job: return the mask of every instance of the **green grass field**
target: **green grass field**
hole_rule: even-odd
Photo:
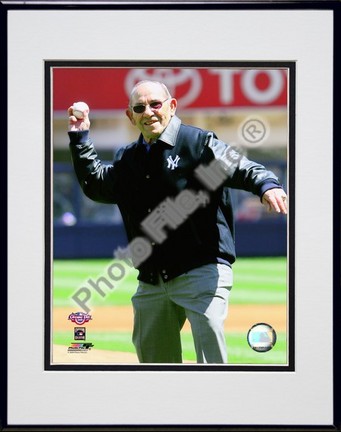
[[[63,307],[70,307],[75,311],[80,309],[72,298],[76,291],[82,287],[89,287],[89,279],[95,281],[104,276],[115,285],[111,290],[107,289],[105,298],[92,289],[91,306],[131,306],[131,298],[137,287],[136,271],[123,264],[125,269],[125,275],[120,281],[112,282],[107,273],[109,266],[118,261],[107,259],[92,259],[90,260],[55,260],[53,266],[53,304],[54,310]],[[234,275],[234,284],[230,297],[230,305],[285,305],[287,300],[286,267],[286,257],[275,257],[273,258],[239,258],[233,267]],[[226,337],[229,353],[229,364],[287,364],[287,335],[283,332],[277,332],[277,341],[272,350],[264,353],[255,352],[248,345],[245,333],[227,332]],[[113,332],[92,333],[91,340],[98,349],[128,352],[134,352],[130,332]],[[185,361],[195,361],[195,353],[191,333],[182,331],[183,356]],[[53,344],[70,345],[70,333],[65,331],[54,331],[53,338]]]

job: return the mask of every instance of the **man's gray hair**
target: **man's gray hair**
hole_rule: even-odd
[[[129,105],[131,108],[131,104],[132,98],[137,89],[140,85],[149,83],[154,84],[161,86],[165,93],[165,97],[166,95],[169,99],[170,98],[172,97],[167,87],[164,83],[158,81],[148,80],[141,80],[135,84],[131,91],[129,99]]]

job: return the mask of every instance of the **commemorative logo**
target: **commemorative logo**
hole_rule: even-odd
[[[91,315],[88,314],[83,312],[78,312],[74,313],[71,313],[68,318],[71,322],[81,325],[88,322],[92,319]]]

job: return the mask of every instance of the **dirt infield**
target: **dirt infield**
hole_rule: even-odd
[[[282,332],[286,331],[287,323],[287,313],[285,305],[230,305],[229,312],[225,325],[226,332],[242,332],[247,333],[251,326],[257,323],[264,322],[270,324],[274,328],[276,332]],[[95,308],[91,312],[92,320],[85,325],[93,331],[114,332],[132,332],[133,324],[133,314],[132,307],[128,306],[104,306]],[[137,363],[137,358],[135,354],[131,353],[109,351],[94,349],[89,350],[86,354],[79,353],[69,354],[66,346],[53,345],[53,363],[97,364],[128,363]],[[55,308],[53,315],[53,331],[72,331],[75,324],[68,320],[68,316],[74,311],[68,308]],[[190,331],[190,324],[186,321],[183,331]]]
[[[249,329],[253,325],[260,322],[265,322],[273,326],[276,332],[285,331],[286,327],[286,305],[230,305],[229,310],[228,317],[225,324],[226,331],[233,332],[242,332]],[[131,331],[133,326],[133,314],[132,307],[128,306],[102,306],[94,308],[90,313],[93,319],[87,324],[94,331],[116,331],[120,332],[127,331]],[[76,312],[68,308],[55,308],[53,316],[53,327],[55,331],[70,330],[75,324],[68,320],[69,313]],[[186,321],[183,331],[190,331],[190,324]]]
[[[139,363],[136,354],[132,353],[124,352],[118,352],[106,350],[100,350],[92,348],[92,349],[86,352],[82,353],[68,353],[68,346],[57,345],[53,345],[53,363],[56,364],[121,364]]]

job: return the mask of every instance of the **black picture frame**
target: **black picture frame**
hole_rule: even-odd
[[[7,307],[1,317],[1,328],[3,345],[6,353],[1,355],[1,394],[1,428],[6,431],[17,430],[87,430],[91,431],[120,430],[208,430],[244,431],[253,430],[271,430],[275,431],[288,430],[326,430],[340,430],[340,415],[338,411],[340,404],[340,398],[338,390],[340,382],[340,368],[336,351],[337,344],[339,340],[340,318],[340,240],[340,152],[337,139],[337,123],[339,116],[338,99],[340,95],[340,85],[337,78],[340,74],[340,51],[339,47],[340,35],[340,3],[336,1],[324,1],[256,2],[241,2],[237,4],[228,1],[195,3],[190,2],[184,3],[175,1],[173,5],[157,2],[140,2],[133,4],[117,2],[105,2],[106,4],[96,5],[85,2],[71,2],[72,4],[51,5],[46,2],[37,2],[33,4],[7,1],[0,4],[0,27],[5,43],[1,44],[1,61],[3,66],[4,78],[1,82],[1,92],[4,96],[1,103],[2,135],[8,146],[4,153],[6,157],[10,146],[19,144],[10,142],[7,124],[9,108],[5,102],[8,98],[7,82],[8,76],[6,72],[8,57],[11,53],[7,46],[8,38],[7,32],[9,23],[8,16],[8,11],[61,10],[74,10],[83,9],[104,11],[108,9],[141,10],[148,10],[152,9],[163,10],[171,9],[186,10],[204,9],[208,11],[213,10],[258,10],[262,11],[280,9],[284,11],[297,10],[332,11],[334,24],[333,39],[334,63],[333,68],[333,100],[334,104],[333,119],[334,128],[332,169],[333,173],[333,212],[332,216],[333,226],[333,309],[333,374],[332,405],[333,421],[329,424],[316,424],[312,421],[308,424],[253,424],[249,423],[229,424],[214,423],[206,424],[190,424],[186,422],[182,424],[154,424],[151,419],[141,424],[94,424],[88,425],[60,424],[56,422],[49,424],[36,424],[26,423],[23,418],[20,423],[10,423],[8,416],[8,404],[12,390],[8,380],[8,373],[9,361],[7,355],[7,345],[11,338],[9,319],[14,312]],[[6,272],[8,267],[4,266],[1,273],[3,285],[8,287],[10,273]],[[3,186],[7,185],[9,171],[5,167],[1,172]],[[7,199],[7,203],[16,198],[4,186],[3,194]],[[3,305],[8,305],[8,290],[2,289],[1,296]],[[3,239],[8,237],[8,222],[5,215],[5,224],[3,224]],[[12,246],[9,240],[7,246],[3,241],[4,251],[7,257],[8,248]],[[319,202],[320,196],[315,204],[318,208]],[[34,387],[31,394],[34,395]]]
[[[294,221],[295,217],[295,87],[295,62],[201,62],[147,61],[141,62],[127,61],[123,62],[97,61],[78,62],[68,61],[45,61],[45,68],[45,164],[45,258],[45,370],[51,370],[75,371],[79,370],[94,371],[146,371],[150,370],[159,371],[285,371],[295,371],[295,249],[294,245],[295,233]],[[153,68],[206,69],[228,69],[241,70],[245,69],[260,70],[285,70],[288,76],[288,99],[287,106],[288,128],[288,137],[287,152],[291,160],[286,164],[288,183],[285,187],[290,197],[289,220],[286,225],[287,249],[286,258],[287,262],[286,311],[288,324],[286,333],[287,345],[286,354],[287,362],[282,364],[258,364],[192,365],[174,364],[176,365],[121,363],[106,364],[102,363],[75,363],[70,359],[70,363],[61,364],[52,362],[53,338],[53,300],[52,296],[53,288],[53,262],[54,258],[53,247],[55,240],[55,234],[52,229],[53,223],[53,207],[51,198],[54,187],[53,162],[53,122],[51,116],[53,103],[52,84],[53,71],[57,69],[67,69],[74,68],[82,70],[89,68],[116,69]],[[75,302],[74,307],[78,307]]]

